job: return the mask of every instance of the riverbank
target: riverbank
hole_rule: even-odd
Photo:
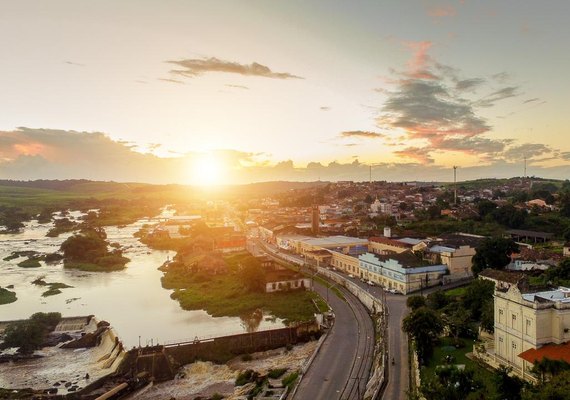
[[[226,399],[235,399],[251,390],[251,386],[234,386],[240,372],[251,370],[262,376],[268,375],[270,370],[285,369],[284,376],[291,372],[299,370],[316,349],[317,341],[312,341],[303,344],[294,346],[290,349],[284,348],[255,353],[246,357],[242,356],[234,358],[225,364],[219,365],[208,362],[196,362],[182,367],[176,380],[157,384],[145,393],[136,398],[140,400],[147,400],[177,398],[175,400],[187,400],[199,398],[210,398],[216,394],[222,395]]]

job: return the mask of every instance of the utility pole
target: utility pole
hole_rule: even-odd
[[[456,177],[457,168],[458,168],[457,166],[453,166],[454,174],[454,204],[457,205],[457,181]]]
[[[524,159],[524,173],[523,178],[526,179],[527,175],[527,158],[525,154]]]
[[[369,181],[371,187],[372,184],[372,165],[370,165],[369,168]]]

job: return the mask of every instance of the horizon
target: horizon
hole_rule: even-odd
[[[400,181],[441,181],[452,177],[452,166],[458,166],[458,180],[520,176],[526,163],[527,175],[561,179],[570,176],[570,148],[566,140],[565,86],[570,61],[560,57],[570,30],[563,18],[570,10],[570,3],[559,1],[543,5],[531,1],[519,2],[420,1],[408,4],[379,4],[369,0],[350,6],[338,1],[300,5],[281,2],[242,1],[217,5],[173,0],[170,4],[102,1],[96,4],[59,0],[42,7],[31,1],[5,2],[0,6],[0,39],[5,55],[0,77],[4,95],[0,100],[0,178],[27,179],[85,179],[187,184],[203,186],[272,181],[368,180],[371,167],[373,180]]]

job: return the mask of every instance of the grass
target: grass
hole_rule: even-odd
[[[66,284],[57,282],[55,283],[48,283],[49,289],[41,294],[44,297],[46,297],[59,294],[62,293],[60,289],[69,288],[73,287]]]
[[[16,293],[0,287],[0,305],[13,303],[13,302],[17,301],[17,298]]]
[[[422,367],[420,372],[422,380],[430,376],[434,376],[437,367],[441,365],[447,365],[444,357],[448,355],[454,358],[450,365],[464,364],[466,368],[474,370],[475,374],[475,379],[482,381],[486,388],[486,393],[488,393],[490,398],[494,398],[495,390],[495,386],[492,380],[493,373],[467,357],[466,354],[473,351],[474,339],[460,338],[465,345],[457,349],[453,344],[453,338],[449,337],[443,337],[435,347],[432,355],[427,365]],[[449,349],[453,346],[453,350]]]
[[[314,292],[299,290],[295,291],[267,293],[249,292],[242,286],[233,273],[222,276],[213,276],[208,281],[188,283],[184,289],[179,288],[170,296],[178,301],[183,309],[190,310],[204,310],[214,317],[229,316],[239,316],[261,309],[278,318],[283,319],[286,324],[296,321],[307,321],[313,319],[314,307],[312,301],[320,297]],[[165,280],[163,276],[163,287],[170,289],[169,285],[165,285]]]
[[[300,373],[296,371],[287,375],[286,377],[282,379],[282,382],[283,386],[287,387],[291,387],[295,382],[298,378],[299,374]]]
[[[332,286],[332,292],[339,298],[344,301],[345,301],[344,295],[342,293],[338,287],[339,286],[335,286],[335,283],[331,283],[323,278],[318,276],[314,276],[314,280],[318,282],[322,285],[330,289]]]
[[[63,267],[70,269],[76,269],[81,271],[90,272],[110,272],[123,270],[125,268],[125,264],[101,265],[90,263],[69,262],[65,262]]]

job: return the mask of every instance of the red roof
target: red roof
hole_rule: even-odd
[[[521,358],[529,362],[534,363],[538,361],[542,361],[542,359],[547,358],[551,360],[561,360],[570,363],[570,342],[558,345],[554,344],[548,344],[538,349],[530,349],[518,355]]]

